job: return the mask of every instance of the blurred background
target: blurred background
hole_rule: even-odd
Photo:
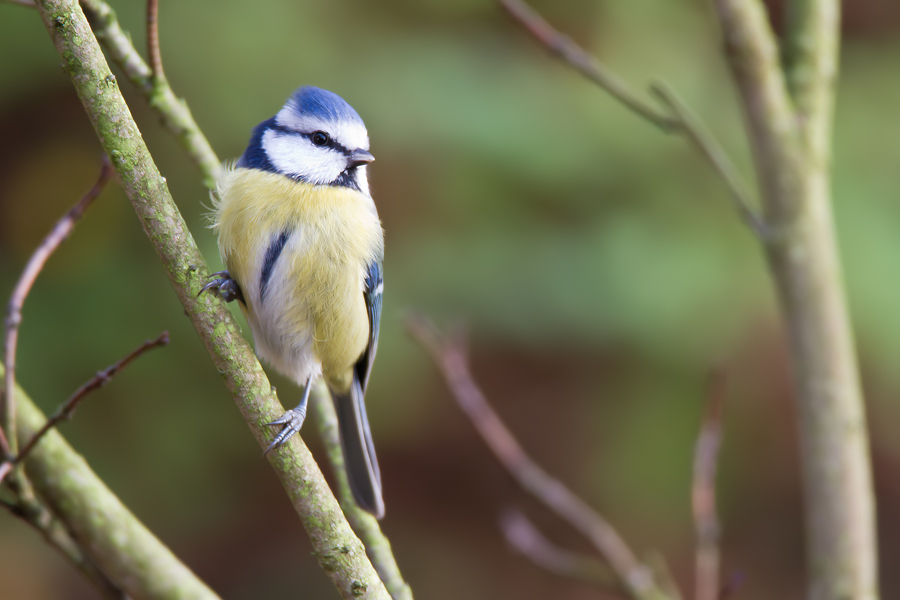
[[[388,2],[267,0],[161,2],[160,33],[165,72],[177,94],[185,98],[222,161],[241,155],[254,125],[274,114],[297,85],[312,84],[335,91],[356,108],[368,126],[376,158],[369,177],[386,232],[386,291],[379,355],[367,399],[384,480],[387,515],[382,524],[417,598],[604,598],[592,588],[545,573],[506,547],[496,523],[506,506],[521,506],[554,541],[587,551],[578,536],[519,492],[462,416],[429,358],[404,333],[403,316],[412,309],[469,327],[474,373],[501,415],[537,461],[610,519],[639,554],[660,553],[686,591],[692,587],[693,535],[689,501],[691,463],[708,371],[724,364],[729,386],[719,482],[725,577],[742,579],[738,598],[798,598],[803,590],[802,522],[796,436],[784,339],[762,254],[734,213],[724,186],[683,139],[664,135],[546,54],[488,0],[395,0]],[[312,556],[302,528],[195,333],[120,188],[110,184],[44,271],[25,308],[18,359],[20,383],[47,413],[92,375],[165,329],[173,342],[143,357],[85,402],[62,431],[126,505],[225,599],[337,597]],[[890,0],[847,2],[834,140],[834,206],[869,410],[879,506],[883,596],[900,598],[900,439],[893,430],[900,416],[900,279],[897,275],[900,168],[900,6]],[[0,3],[0,296],[7,296],[31,252],[61,214],[91,186],[98,171],[100,147],[36,11]],[[719,50],[719,34],[705,0],[541,0],[533,6],[640,90],[653,78],[666,79],[704,119],[750,180],[751,167],[734,90]],[[6,513],[0,513],[0,596],[19,600],[93,598],[95,592],[37,534]],[[198,171],[123,76],[119,82],[174,197],[212,267],[221,265],[205,216],[211,203]],[[143,3],[113,2],[123,26],[144,50]],[[300,392],[292,383],[273,375],[284,404],[293,406]],[[314,427],[306,426],[303,437],[324,460]]]

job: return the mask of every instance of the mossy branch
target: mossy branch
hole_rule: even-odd
[[[112,8],[101,0],[81,0],[81,5],[90,23],[96,37],[108,50],[112,59],[122,70],[161,118],[163,124],[179,141],[203,173],[205,185],[212,190],[221,171],[222,166],[211,146],[194,119],[186,103],[175,95],[159,66],[160,75],[156,76],[134,47],[128,35],[121,27]],[[155,47],[155,62],[160,64],[158,43]]]
[[[358,507],[353,499],[346,473],[338,427],[337,417],[332,400],[323,382],[319,381],[312,393],[313,414],[324,444],[338,484],[338,492],[341,506],[354,530],[363,542],[375,568],[385,585],[393,600],[413,600],[412,591],[403,578],[392,552],[390,542],[382,532],[376,519]]]
[[[284,411],[255,356],[229,313],[220,301],[207,295],[196,296],[209,271],[150,155],[82,10],[76,0],[43,0],[38,4],[41,16],[96,132],[120,179],[123,187],[164,266],[176,292],[261,448],[267,445],[273,432],[266,425]],[[387,598],[388,594],[366,555],[362,544],[352,531],[308,449],[296,435],[283,449],[269,455],[269,460],[286,490],[309,536],[320,564],[344,598]]]
[[[154,86],[169,87],[167,81],[153,82],[152,70],[143,60],[132,44],[130,37],[120,26],[113,10],[103,0],[81,0],[81,4],[99,40],[109,51],[113,60],[139,89],[148,91]],[[410,588],[403,579],[390,548],[390,543],[381,531],[378,521],[358,508],[350,499],[349,486],[340,489],[342,507],[353,527],[364,543],[376,569],[394,600],[412,597]],[[159,113],[164,123],[181,123],[182,127],[168,127],[177,135],[184,130],[189,132],[187,139],[194,141],[182,145],[203,171],[205,184],[212,189],[221,169],[221,164],[202,132],[190,116],[186,106],[180,102],[151,102],[151,107]],[[334,423],[334,411],[330,404],[326,403],[331,413],[330,419],[327,409],[320,411],[317,421],[333,470],[338,474],[339,482],[347,483],[339,438]],[[151,55],[157,55],[156,62],[160,64],[158,42],[149,44]],[[327,394],[321,386],[314,393],[327,400]],[[148,5],[148,15],[153,12]]]
[[[47,432],[24,459],[24,466],[29,479],[41,499],[49,505],[55,516],[45,515],[41,517],[47,527],[39,527],[64,554],[90,578],[107,597],[121,597],[119,590],[132,598],[216,600],[217,596],[182,563],[131,513],[90,468],[82,457],[54,429]],[[18,410],[17,428],[20,439],[29,439],[36,435],[48,421],[22,389],[16,386],[14,394]],[[77,540],[77,546],[68,536]]]

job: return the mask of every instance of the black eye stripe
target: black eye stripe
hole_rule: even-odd
[[[299,132],[275,123],[269,129],[290,135],[298,135],[312,141],[311,137],[317,133],[325,133],[318,130],[311,132]],[[316,147],[328,147],[332,148],[348,157],[352,154],[352,151],[336,141],[330,136],[328,136],[328,141],[323,145]]]

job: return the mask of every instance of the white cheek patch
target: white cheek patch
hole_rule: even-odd
[[[268,130],[263,134],[262,147],[270,161],[278,172],[289,176],[302,178],[312,184],[321,185],[328,184],[338,178],[346,166],[346,159],[342,154],[329,148],[316,147],[308,140],[300,135],[286,134],[272,130]]]

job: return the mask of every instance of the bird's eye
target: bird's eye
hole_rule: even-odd
[[[312,134],[311,139],[314,145],[319,146],[325,146],[329,141],[329,136],[325,133],[321,131],[317,131]]]

